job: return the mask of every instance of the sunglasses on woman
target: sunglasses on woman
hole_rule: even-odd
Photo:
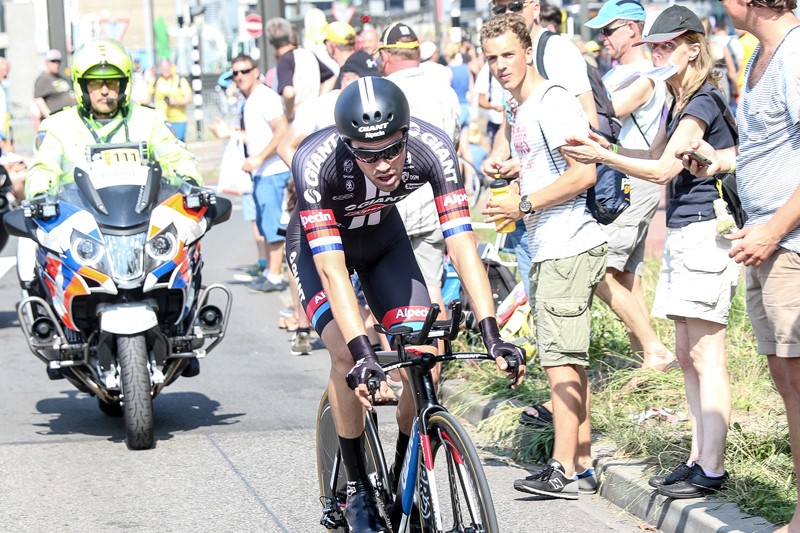
[[[381,159],[391,160],[398,156],[405,147],[407,139],[407,133],[397,141],[381,149],[354,148],[349,142],[345,143],[355,158],[360,161],[370,164],[378,162]]]
[[[492,7],[492,11],[495,15],[499,15],[503,14],[507,11],[514,12],[521,12],[527,3],[527,0],[516,0],[506,5],[496,5]]]

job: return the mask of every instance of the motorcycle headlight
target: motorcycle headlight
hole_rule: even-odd
[[[95,267],[102,260],[105,249],[103,243],[96,239],[82,233],[75,231],[72,236],[71,243],[71,252],[73,257],[79,264],[91,267]]]
[[[105,235],[105,242],[108,256],[112,272],[112,277],[120,281],[130,281],[140,278],[143,274],[143,255],[146,237],[145,232],[129,235]]]
[[[167,231],[163,231],[155,236],[147,242],[145,249],[148,255],[155,260],[162,262],[171,259],[174,255],[177,249],[177,240],[174,234]]]

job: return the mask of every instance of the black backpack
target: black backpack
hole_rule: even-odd
[[[602,164],[597,164],[597,180],[595,185],[587,190],[587,208],[595,219],[601,224],[606,225],[612,222],[624,211],[630,206],[630,178],[623,173]],[[586,62],[587,73],[590,83],[598,118],[598,128],[591,127],[593,131],[604,136],[610,143],[617,143],[619,134],[622,126],[614,110],[611,100],[604,84],[600,70]],[[537,45],[536,62],[537,69],[544,78],[548,78],[544,66],[544,52],[547,41],[555,34],[545,30],[542,34]]]

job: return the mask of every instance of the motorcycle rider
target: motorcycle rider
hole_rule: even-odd
[[[44,194],[55,194],[59,185],[73,181],[75,167],[87,163],[87,149],[92,146],[122,143],[144,143],[147,160],[159,162],[166,178],[174,182],[182,180],[202,185],[202,179],[195,158],[167,127],[164,115],[131,101],[133,67],[131,57],[119,42],[104,37],[88,41],[73,57],[72,78],[77,104],[49,117],[41,122],[36,138],[33,164],[30,169],[25,188],[26,198],[31,198]],[[17,257],[18,276],[24,290],[35,290],[35,257],[36,243],[28,239],[19,239]],[[200,372],[197,359],[192,359],[182,374],[188,378]]]
[[[148,158],[159,162],[165,176],[175,179],[191,180],[202,186],[202,179],[194,157],[187,150],[185,144],[177,139],[167,127],[163,115],[150,108],[139,105],[131,100],[133,66],[131,58],[120,42],[106,38],[98,38],[88,42],[75,53],[72,66],[72,78],[77,104],[43,120],[36,135],[34,163],[30,169],[25,190],[28,198],[44,193],[52,193],[60,183],[72,181],[75,165],[86,162],[86,150],[88,146],[115,143],[145,142]]]

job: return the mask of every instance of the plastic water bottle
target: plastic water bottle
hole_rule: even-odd
[[[509,185],[506,180],[497,178],[490,185],[492,197],[498,198],[508,194]],[[496,229],[497,233],[510,233],[515,230],[515,226],[514,222],[507,218],[495,221]],[[507,220],[508,223],[500,230],[498,226]]]

